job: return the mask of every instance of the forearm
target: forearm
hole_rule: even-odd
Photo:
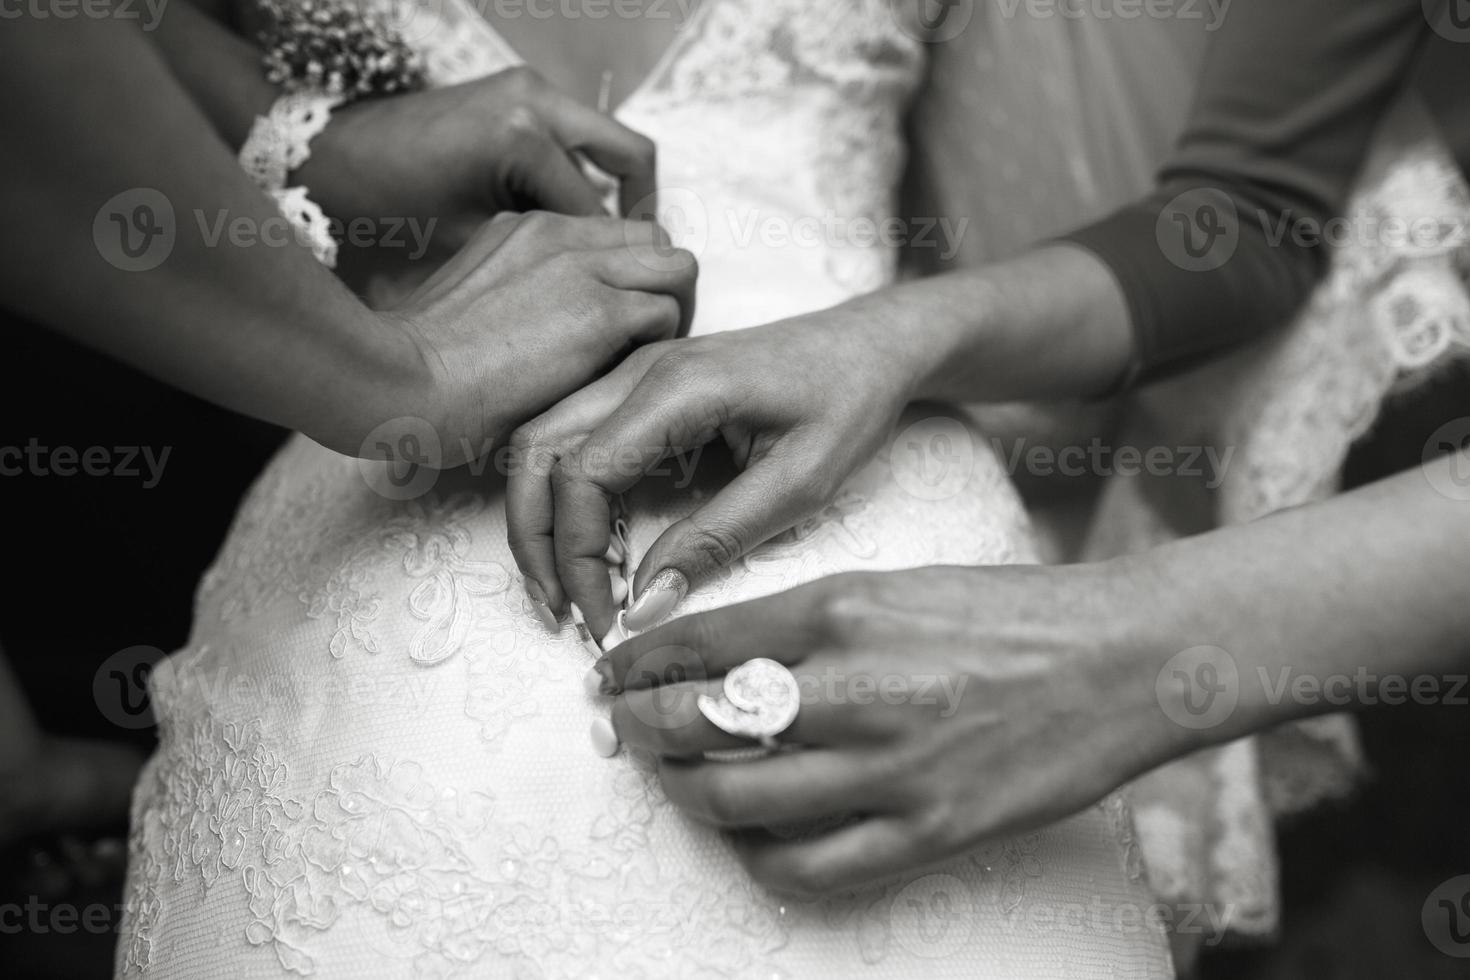
[[[0,69],[10,96],[0,104],[0,130],[26,136],[0,145],[0,205],[9,217],[0,266],[0,294],[10,307],[183,389],[230,408],[302,431],[338,448],[350,448],[356,412],[365,412],[397,381],[397,365],[413,363],[401,340],[292,240],[232,245],[228,228],[282,233],[281,216],[248,179],[170,74],[152,45],[130,25],[119,21],[18,19],[0,31]],[[116,259],[119,229],[98,208],[117,195],[142,188],[159,191],[168,204],[151,215],[159,227],[173,227],[177,238],[157,268],[127,272]]]
[[[266,78],[259,49],[247,39],[190,1],[171,7],[152,35],[170,69],[183,87],[190,93],[229,147],[238,150],[243,144],[255,119],[267,112],[281,92]]]
[[[1161,715],[1158,723],[1172,728],[1176,754],[1320,713],[1423,697],[1414,690],[1453,693],[1447,675],[1470,673],[1470,502],[1435,490],[1452,484],[1453,467],[1470,467],[1470,456],[1438,462],[1326,502],[1295,509],[1249,525],[1224,529],[1116,564],[1121,574],[1143,576],[1144,594],[1157,597],[1151,608],[1138,609],[1139,683],[1152,683],[1174,654],[1201,646],[1218,647],[1217,665],[1235,667],[1239,704],[1216,725],[1196,730],[1174,726]],[[1231,684],[1227,669],[1216,673],[1220,684]]]
[[[1040,247],[1009,261],[909,282],[854,302],[881,342],[892,345],[894,357],[911,374],[913,398],[957,403],[1093,397],[1113,389],[1132,359],[1134,338],[1122,292],[1107,267],[1086,250],[1065,244]]]

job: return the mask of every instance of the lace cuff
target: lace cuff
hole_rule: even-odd
[[[321,208],[308,198],[306,187],[287,187],[290,173],[304,164],[310,157],[310,141],[322,132],[330,120],[332,110],[344,100],[341,96],[309,91],[286,94],[275,102],[268,114],[257,118],[239,154],[241,166],[254,182],[271,197],[296,230],[301,242],[309,247],[318,261],[330,268],[336,267],[337,244],[331,233],[329,223]]]

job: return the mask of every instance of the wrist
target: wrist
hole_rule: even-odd
[[[1102,602],[1085,615],[1097,631],[1095,651],[1088,651],[1097,696],[1106,702],[1128,740],[1116,749],[1130,758],[1135,775],[1230,738],[1239,695],[1239,673],[1218,644],[1222,640],[1198,615],[1189,585],[1153,552],[1079,566],[1093,580],[1091,594],[1101,596]]]
[[[933,293],[940,280],[931,278],[923,283],[902,285],[852,301],[848,307],[856,316],[856,328],[864,335],[864,341],[880,360],[886,375],[892,379],[904,404],[919,401],[959,402],[965,399],[954,397],[954,386],[947,381],[965,348],[964,326],[951,316],[944,302],[935,302]]]
[[[394,313],[365,311],[352,322],[350,333],[325,329],[321,358],[327,378],[299,430],[331,450],[353,457],[362,456],[370,433],[387,422],[409,416],[423,418],[438,431],[439,421],[429,409],[436,383],[412,325]]]

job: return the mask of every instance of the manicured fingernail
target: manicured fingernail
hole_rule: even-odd
[[[614,624],[603,639],[601,646],[604,651],[610,651],[630,637],[631,635],[626,624],[626,611],[620,610],[616,616]]]
[[[605,562],[612,565],[620,565],[624,562],[625,555],[621,541],[617,537],[613,537],[603,557]]]
[[[600,718],[591,723],[590,735],[593,746],[598,755],[604,758],[610,758],[618,754],[620,747],[619,739],[610,721],[606,719]]]
[[[548,599],[541,585],[533,579],[527,578],[525,582],[525,590],[532,603],[535,613],[545,627],[552,633],[559,633],[562,627],[550,609]]]
[[[653,578],[629,610],[626,619],[626,625],[632,632],[640,632],[655,626],[670,614],[687,593],[689,584],[685,575],[676,569],[664,569]]]
[[[615,603],[622,604],[627,598],[629,591],[629,586],[627,580],[616,570],[610,570],[610,579],[613,599]]]

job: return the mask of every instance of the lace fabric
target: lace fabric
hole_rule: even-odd
[[[308,198],[306,187],[287,187],[290,175],[310,158],[310,143],[329,123],[332,109],[341,103],[342,97],[314,91],[303,91],[285,94],[275,102],[266,116],[257,118],[239,154],[241,166],[257,185],[269,195],[317,260],[329,268],[335,268],[338,246],[331,232],[329,221],[319,206]]]
[[[1215,364],[1142,393],[1134,401],[1120,445],[1215,446],[1230,454],[1215,490],[1177,475],[1114,480],[1105,492],[1089,551],[1093,556],[1138,552],[1217,524],[1243,523],[1332,495],[1352,443],[1366,433],[1387,401],[1470,351],[1470,297],[1465,286],[1470,253],[1463,230],[1470,226],[1470,189],[1428,117],[1408,98],[1387,117],[1340,225],[1328,274],[1307,307],[1285,331]],[[1176,763],[1144,778],[1133,791],[1144,850],[1156,887],[1170,901],[1227,900],[1236,903],[1235,930],[1246,936],[1269,937],[1279,926],[1273,820],[1350,792],[1361,770],[1361,753],[1351,719],[1338,715],[1293,725]]]
[[[374,494],[363,467],[297,437],[274,460],[245,502],[218,561],[200,585],[192,641],[153,675],[162,744],[135,793],[130,879],[117,967],[122,976],[229,976],[796,977],[1163,977],[1171,974],[1125,802],[1116,798],[1040,833],[999,843],[938,869],[821,902],[788,902],[750,883],[724,837],[690,822],[662,796],[651,761],[632,754],[604,761],[587,744],[587,726],[607,709],[582,693],[588,659],[569,628],[551,637],[534,616],[508,550],[500,480],[467,470],[441,474],[431,493],[407,502]],[[900,118],[922,70],[922,48],[896,24],[887,1],[708,0],[673,53],[619,113],[658,142],[666,226],[702,259],[696,333],[742,327],[828,306],[893,279],[893,248],[843,237],[763,236],[830,212],[841,222],[887,216],[904,157]],[[955,441],[958,492],[937,492],[920,448],[962,423],[913,418],[824,512],[753,553],[687,599],[685,612],[771,593],[838,571],[1035,560],[1027,518],[999,462],[976,433]],[[458,2],[427,1],[405,35],[423,48],[431,79],[442,85],[515,63],[503,40]],[[630,553],[635,563],[661,530],[714,490],[711,476],[692,483],[650,481],[629,497]]]

